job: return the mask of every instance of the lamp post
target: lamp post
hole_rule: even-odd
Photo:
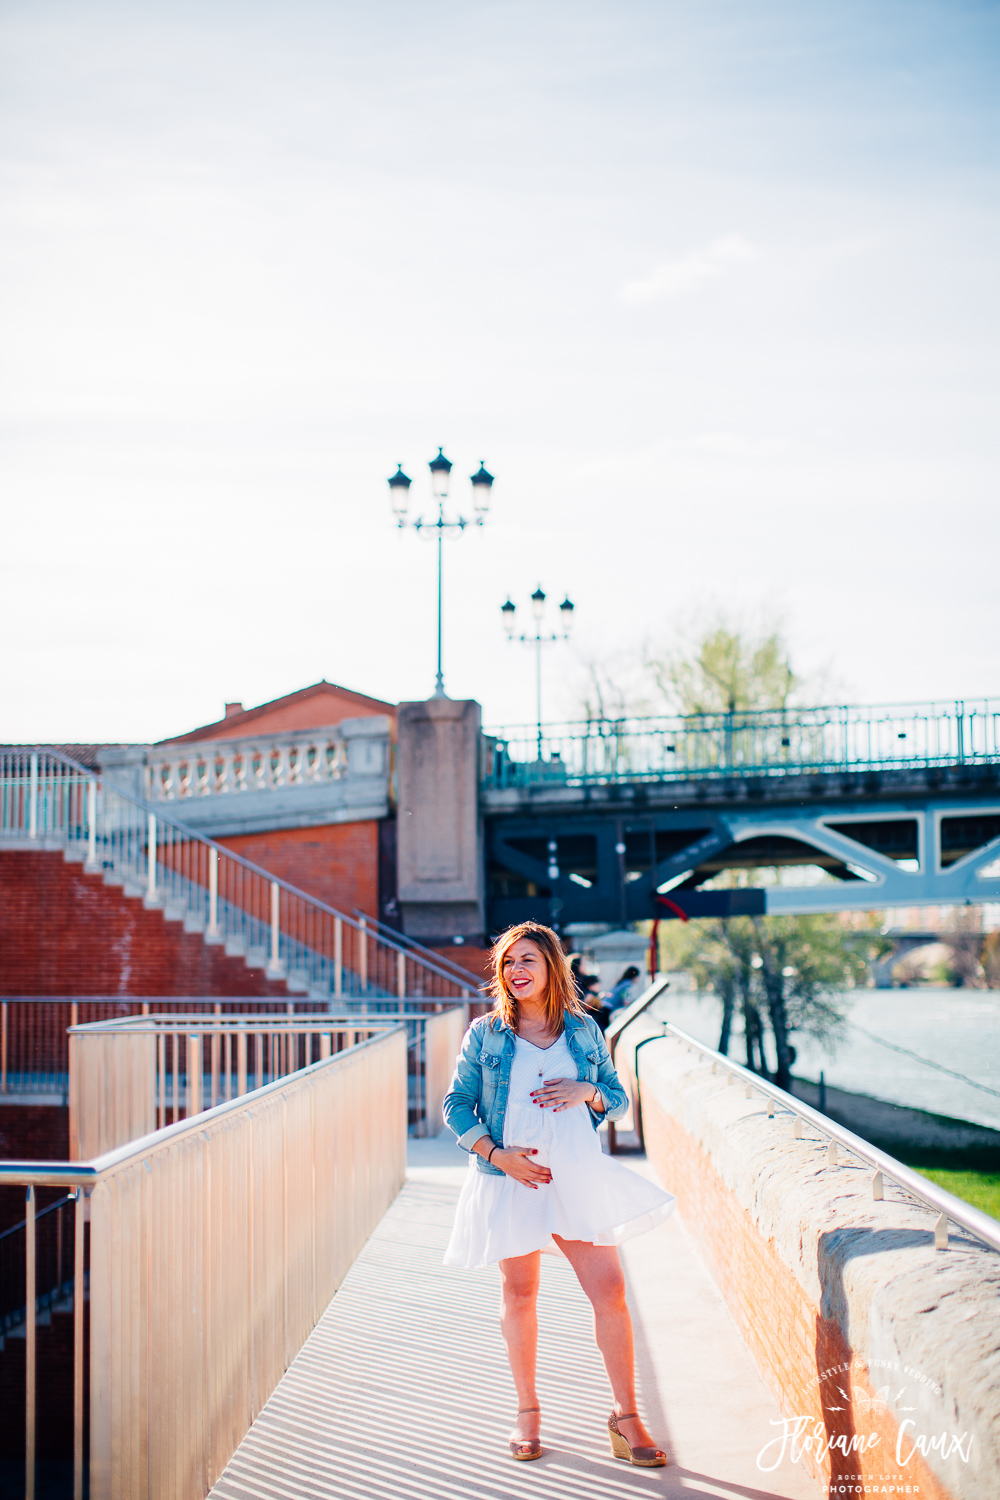
[[[437,579],[437,669],[434,698],[445,698],[442,667],[442,590],[443,538],[446,531],[457,530],[461,532],[469,525],[483,526],[489,506],[493,479],[481,461],[479,469],[471,478],[474,517],[470,518],[460,515],[453,519],[446,518],[444,508],[448,493],[452,464],[443,454],[443,450],[439,447],[437,456],[429,462],[433,498],[437,503],[437,518],[425,519],[421,516],[408,521],[407,512],[411,480],[405,475],[400,464],[388,481],[393,511],[401,529],[408,525],[418,532],[427,529],[436,530],[438,562]]]
[[[543,645],[569,638],[573,620],[574,606],[567,595],[559,606],[562,628],[555,632],[544,630],[546,596],[540,585],[530,597],[534,623],[534,631],[515,635],[516,606],[509,597],[501,607],[501,615],[508,639],[534,646],[536,654],[536,691],[537,753],[538,761],[542,760],[542,703],[541,680],[541,654]]]

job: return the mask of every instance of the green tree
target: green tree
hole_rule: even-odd
[[[836,992],[853,986],[866,972],[866,960],[858,953],[859,939],[833,914],[786,918],[752,918],[758,947],[759,967],[776,1057],[775,1081],[785,1090],[790,1086],[793,1057],[791,1034],[804,1033],[820,1040],[837,1040],[844,1032],[844,1007]]]
[[[588,718],[620,718],[636,715],[670,713],[687,715],[752,712],[787,708],[806,691],[815,698],[823,686],[816,676],[806,682],[792,668],[790,648],[781,624],[771,616],[749,617],[722,610],[673,622],[659,639],[649,639],[640,647],[624,648],[584,664],[586,677],[578,695],[581,708]]]
[[[672,649],[646,647],[645,664],[651,680],[669,708],[682,714],[743,713],[786,708],[801,683],[791,666],[789,647],[780,628],[773,622],[753,625],[718,614],[711,622],[679,632],[680,638]]]
[[[836,1041],[844,1032],[844,1003],[840,992],[864,982],[868,962],[887,948],[873,920],[871,931],[860,932],[847,928],[834,913],[803,917],[733,918],[689,922],[680,934],[671,932],[667,947],[674,965],[688,970],[699,989],[713,988],[724,1008],[718,1050],[728,1056],[733,1020],[738,1006],[743,1015],[747,1067],[766,1076],[768,1072],[763,1043],[766,1030],[770,1032],[776,1063],[773,1079],[783,1088],[790,1087],[795,1035],[807,1035],[821,1041]]]

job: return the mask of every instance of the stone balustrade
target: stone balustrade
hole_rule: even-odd
[[[102,760],[102,773],[125,791],[164,808],[198,831],[212,836],[387,817],[389,807],[391,764],[390,719],[386,716],[367,716],[324,727],[267,735],[108,749]]]
[[[316,786],[339,781],[350,774],[381,775],[387,770],[388,744],[388,719],[380,717],[351,720],[330,727],[261,738],[207,741],[156,748],[148,757],[146,771],[146,798],[151,801],[179,801],[206,796],[268,792],[282,788]]]

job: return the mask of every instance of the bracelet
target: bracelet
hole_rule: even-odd
[[[500,1149],[499,1145],[494,1144],[488,1154],[486,1159],[488,1163],[491,1163],[491,1159],[494,1152],[498,1149]]]

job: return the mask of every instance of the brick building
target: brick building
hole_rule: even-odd
[[[246,757],[256,750],[265,757],[315,736],[316,745],[303,744],[321,753],[345,723],[353,726],[360,720],[377,721],[385,740],[384,760],[377,774],[385,784],[367,804],[341,804],[330,797],[306,809],[302,795],[275,798],[271,788],[271,800],[282,802],[268,826],[231,832],[232,817],[216,797],[217,818],[206,817],[205,798],[195,785],[189,797],[174,797],[176,815],[185,816],[192,801],[199,802],[198,830],[332,906],[349,913],[360,910],[393,923],[395,889],[395,815],[391,787],[397,706],[324,681],[247,710],[239,703],[227,703],[223,719],[171,737],[148,748],[147,759],[154,768],[172,755],[180,765],[185,754],[195,762],[199,752],[222,744],[243,746]],[[347,776],[352,769],[348,753]]]

